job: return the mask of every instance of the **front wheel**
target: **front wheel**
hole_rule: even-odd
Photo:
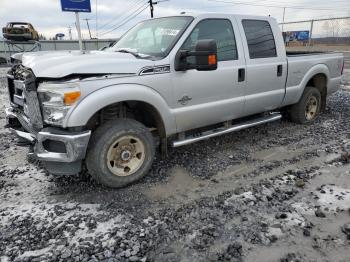
[[[95,131],[92,136],[87,154],[86,163],[88,170],[92,177],[100,183],[106,186],[116,188],[122,187],[132,183],[142,178],[149,170],[152,164],[155,152],[155,145],[153,137],[147,128],[140,123],[132,119],[115,119],[104,124]]]
[[[291,107],[290,110],[290,116],[292,121],[296,123],[302,124],[306,124],[311,123],[316,119],[319,114],[321,110],[321,104],[322,102],[321,95],[320,91],[316,88],[312,87],[307,87],[302,96],[299,102]]]

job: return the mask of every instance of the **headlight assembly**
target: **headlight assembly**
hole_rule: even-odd
[[[73,104],[74,105],[79,99],[81,94],[79,84],[75,82],[73,83],[44,83],[38,86],[38,94],[41,104],[44,121],[45,123],[60,126],[62,125],[67,113]]]

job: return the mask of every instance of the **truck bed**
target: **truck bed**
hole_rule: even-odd
[[[318,72],[324,72],[328,77],[328,92],[331,93],[335,91],[337,87],[338,80],[341,76],[341,70],[343,62],[343,56],[341,53],[331,52],[297,52],[287,52],[288,73],[286,85],[286,96],[285,100],[289,104],[293,104],[297,102],[300,96],[304,89],[303,86],[307,85],[307,83],[303,83],[305,76],[313,76],[316,67]]]

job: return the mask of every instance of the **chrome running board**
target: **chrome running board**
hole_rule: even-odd
[[[262,117],[261,117],[243,122],[239,124],[228,127],[217,128],[217,129],[206,131],[199,134],[201,135],[195,136],[197,135],[193,136],[186,137],[183,139],[176,141],[175,140],[172,144],[173,147],[178,147],[186,145],[193,143],[210,138],[233,132],[238,131],[259,125],[271,122],[276,121],[282,118],[282,115],[279,113],[273,113],[268,116]]]

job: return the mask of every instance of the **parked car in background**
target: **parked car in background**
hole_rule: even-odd
[[[30,23],[22,22],[9,22],[6,26],[2,28],[3,37],[8,40],[20,41],[39,40],[39,36],[38,33]]]

